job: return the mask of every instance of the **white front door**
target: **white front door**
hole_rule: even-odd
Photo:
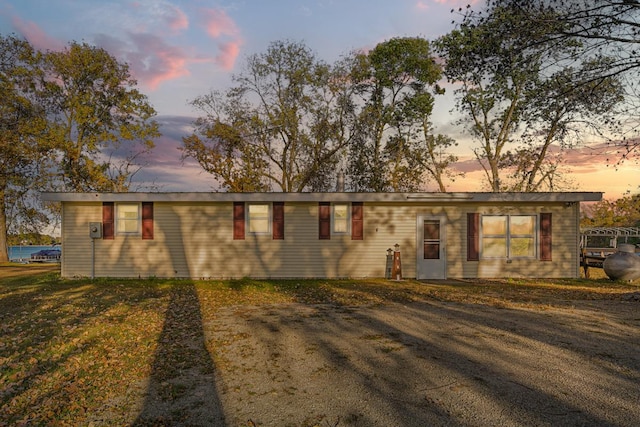
[[[416,244],[417,250],[416,279],[446,279],[445,218],[441,216],[433,216],[425,214],[419,214],[417,217],[416,232],[417,240]]]

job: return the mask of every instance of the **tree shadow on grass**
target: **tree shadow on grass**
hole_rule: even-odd
[[[198,426],[225,426],[225,420],[215,381],[215,369],[210,355],[206,348],[199,299],[194,285],[188,281],[183,285],[176,285],[171,291],[171,295],[153,364],[144,404],[141,412],[133,424],[135,426],[181,425]]]

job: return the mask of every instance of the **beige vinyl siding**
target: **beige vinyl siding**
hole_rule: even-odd
[[[142,240],[141,236],[124,236],[116,234],[113,240],[96,239],[95,244],[95,276],[146,277],[239,278],[246,276],[272,278],[324,277],[384,277],[387,249],[398,243],[401,249],[403,276],[409,278],[416,276],[416,218],[418,214],[439,215],[446,217],[446,238],[447,278],[476,277],[562,277],[578,274],[576,241],[577,207],[528,205],[498,207],[460,202],[443,205],[432,203],[364,202],[364,240],[351,240],[350,235],[333,235],[330,240],[318,240],[318,202],[285,202],[285,239],[274,241],[270,235],[253,235],[246,231],[245,240],[233,240],[233,204],[229,202],[155,202],[154,207],[154,240]],[[546,211],[553,213],[553,261],[543,262],[536,260],[481,260],[477,262],[466,262],[466,216],[468,212],[497,213],[535,214]],[[102,203],[64,202],[63,207],[63,277],[91,276],[91,240],[89,236],[89,222],[102,222]]]
[[[329,240],[318,240],[318,206],[313,203],[285,203],[285,240],[273,240],[270,235],[253,235],[247,232],[244,240],[232,240],[232,203],[154,203],[154,240],[142,240],[140,236],[128,236],[116,235],[113,240],[96,239],[95,276],[148,277],[282,277],[383,277],[386,260],[386,250],[399,242],[410,253],[415,253],[415,220],[405,221],[406,209],[390,210],[386,207],[365,207],[364,240],[351,240],[350,235],[335,235]],[[88,235],[89,222],[101,222],[102,205],[98,203],[64,203],[65,216],[63,225],[64,257],[63,276],[91,276],[91,240]],[[416,269],[408,262],[408,275]]]
[[[395,240],[377,238],[375,230],[375,212],[365,204],[364,211],[365,223],[364,240],[351,240],[350,235],[332,235],[330,240],[320,240],[318,234],[318,203],[285,203],[285,239],[273,241],[270,236],[255,236],[247,233],[244,241],[232,241],[229,246],[231,262],[238,261],[234,268],[226,274],[233,276],[281,277],[383,277],[386,260],[386,249],[394,244]]]
[[[141,235],[120,235],[116,234],[113,240],[95,239],[95,248],[94,272],[96,277],[112,276],[117,277],[147,277],[151,276],[168,277],[180,276],[174,272],[179,269],[186,271],[184,257],[177,253],[171,251],[167,243],[171,241],[159,229],[158,225],[171,224],[162,210],[154,206],[155,223],[156,227],[154,240],[142,240]],[[64,203],[63,236],[63,264],[62,273],[64,277],[85,276],[90,276],[92,272],[91,249],[91,240],[89,236],[89,222],[102,222],[102,203],[87,204],[73,203]]]
[[[91,240],[89,236],[89,222],[102,222],[102,217],[101,204],[93,203],[64,203],[61,229],[62,233],[62,258],[61,275],[64,277],[87,277],[91,275]]]

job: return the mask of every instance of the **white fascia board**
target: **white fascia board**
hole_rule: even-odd
[[[484,202],[499,203],[530,202],[534,203],[598,201],[602,199],[603,193],[595,192],[564,192],[542,193],[480,193],[468,192],[446,193],[364,193],[342,192],[320,193],[284,193],[280,192],[260,193],[189,192],[138,192],[116,193],[68,193],[46,192],[41,194],[43,200],[57,202],[219,202],[270,202],[274,201],[295,202],[348,202],[353,201],[366,202],[415,203],[444,202],[455,203]]]
[[[523,192],[501,193],[485,192],[487,193],[474,193],[473,202],[527,202],[531,203],[542,202],[548,203],[555,202],[563,203],[574,202],[599,201],[602,200],[603,192]]]

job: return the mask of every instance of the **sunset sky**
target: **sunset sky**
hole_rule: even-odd
[[[190,125],[196,113],[188,106],[188,101],[213,89],[223,90],[231,84],[231,76],[241,71],[247,56],[265,51],[270,42],[278,40],[303,41],[326,62],[334,62],[343,54],[355,49],[369,49],[391,37],[419,36],[432,40],[453,29],[451,10],[467,6],[468,0],[137,0],[0,0],[0,34],[16,34],[29,40],[36,48],[58,50],[71,41],[85,42],[105,48],[121,62],[127,62],[142,91],[157,111],[163,137],[158,140],[143,177],[155,181],[162,191],[207,191],[212,189],[212,179],[195,163],[180,164],[178,148],[182,137],[190,132]],[[640,167],[634,163],[615,168],[616,155],[605,146],[592,148],[576,150],[567,157],[571,166],[570,178],[576,191],[604,191],[606,198],[618,198],[626,192],[639,193]],[[452,125],[451,96],[437,98],[433,120],[438,132],[447,134],[459,141],[460,169],[467,173],[466,178],[449,185],[449,191],[484,191],[478,163],[472,159],[471,145],[462,129]]]

